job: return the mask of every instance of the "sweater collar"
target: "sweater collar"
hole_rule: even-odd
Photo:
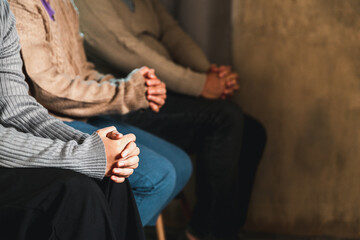
[[[55,20],[54,16],[55,12],[52,8],[51,9],[50,3],[46,2],[45,0],[41,0],[41,1],[49,16],[54,22]]]

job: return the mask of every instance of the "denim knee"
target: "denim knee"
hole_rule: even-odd
[[[153,159],[153,161],[147,160],[152,162],[152,166],[144,171],[140,169],[135,169],[134,173],[129,178],[131,184],[135,189],[136,191],[140,191],[144,193],[156,193],[157,191],[161,191],[165,188],[169,190],[174,188],[175,184],[176,176],[176,172],[174,166],[165,158],[158,156],[157,159]],[[141,159],[139,164],[141,165]]]
[[[192,168],[192,163],[190,158],[187,153],[186,153],[181,149],[177,147],[176,148],[171,151],[173,151],[173,155],[171,161],[170,159],[171,162],[174,166],[176,173],[176,183],[174,192],[173,197],[179,193],[184,187],[189,180],[191,176],[193,167]]]
[[[141,166],[141,160],[139,167],[129,178],[142,221],[143,225],[147,225],[150,220],[160,211],[164,208],[167,202],[174,190],[176,183],[176,174],[174,166],[165,158],[158,155],[151,157],[147,156],[146,162],[150,163],[145,166]]]

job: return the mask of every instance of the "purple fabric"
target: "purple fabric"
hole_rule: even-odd
[[[50,18],[54,21],[55,21],[55,20],[54,16],[55,12],[51,7],[49,2],[48,4],[45,0],[41,0],[41,1],[47,12]]]

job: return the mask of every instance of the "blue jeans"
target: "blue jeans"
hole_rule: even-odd
[[[97,130],[105,127],[114,126],[123,134],[134,133],[137,139],[136,142],[140,150],[140,161],[139,166],[129,178],[130,183],[133,191],[143,225],[155,225],[158,215],[162,210],[183,188],[189,179],[192,171],[192,167],[191,162],[187,154],[179,148],[172,144],[140,129],[114,119],[108,116],[91,117],[87,123],[78,121],[70,122],[64,122],[68,125],[83,132],[90,134]]]

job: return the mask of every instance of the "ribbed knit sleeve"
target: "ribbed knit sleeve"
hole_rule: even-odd
[[[92,177],[101,179],[105,175],[106,159],[105,150],[101,138],[95,133],[90,136],[82,133],[64,124],[60,121],[48,115],[47,110],[35,101],[36,100],[28,95],[28,88],[22,73],[22,64],[19,52],[20,50],[19,42],[15,27],[15,20],[9,9],[7,2],[4,0],[0,0],[0,117],[0,167],[53,167],[69,169],[80,172]]]

